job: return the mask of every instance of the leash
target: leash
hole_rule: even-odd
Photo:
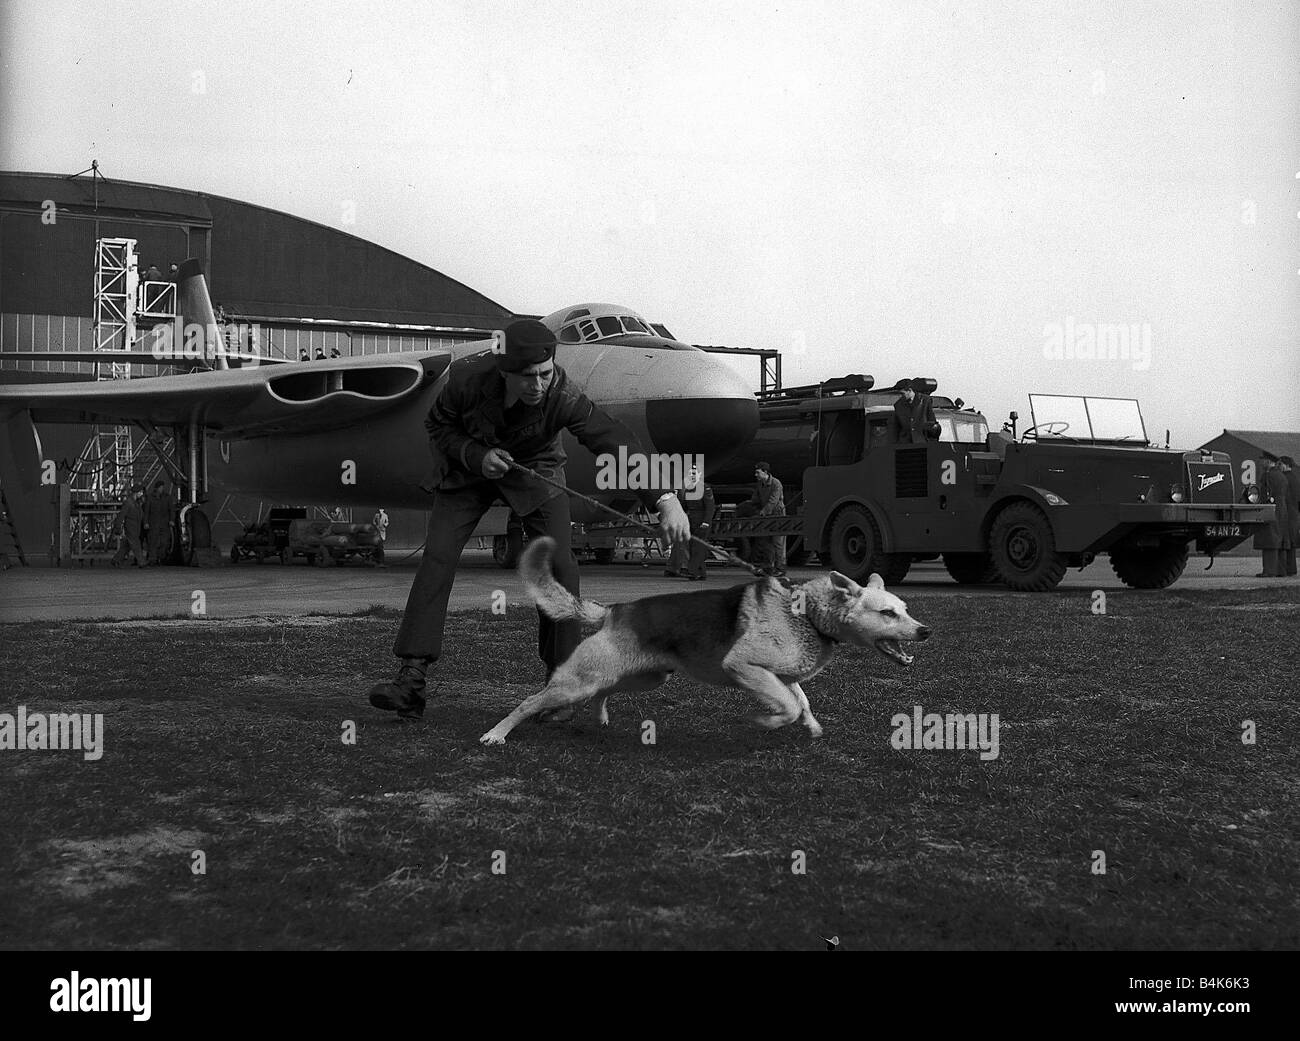
[[[550,479],[530,468],[511,460],[509,464],[511,470],[516,470],[583,501],[588,504],[606,512],[623,521],[643,530],[658,539],[661,533],[655,526],[623,513],[565,485]],[[722,556],[726,561],[736,564],[758,577],[767,577],[761,569],[745,561],[724,548],[714,545],[692,534],[689,540],[706,548],[712,553]]]

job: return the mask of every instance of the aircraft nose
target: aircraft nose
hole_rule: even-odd
[[[703,396],[682,398],[650,400],[646,402],[646,423],[655,450],[663,453],[704,455],[705,473],[713,472],[753,439],[758,427],[758,403],[753,397]]]

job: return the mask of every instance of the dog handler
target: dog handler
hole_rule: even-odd
[[[557,338],[541,321],[521,319],[505,329],[504,351],[453,361],[446,385],[425,419],[435,466],[424,487],[433,492],[424,556],[411,590],[393,653],[402,661],[394,681],[374,685],[368,696],[372,705],[410,719],[424,714],[426,670],[441,654],[446,611],[460,553],[485,512],[501,498],[521,519],[529,537],[548,535],[556,540],[555,573],[562,586],[579,595],[579,574],[570,550],[570,508],[566,494],[509,466],[514,461],[563,484],[565,456],[560,433],[567,428],[593,454],[644,451],[633,433],[594,405],[553,361]],[[549,676],[580,642],[580,623],[575,619],[555,623],[539,611],[538,651]],[[676,496],[667,489],[644,489],[635,492],[649,509],[658,511],[662,534],[672,545],[689,538],[689,523]]]

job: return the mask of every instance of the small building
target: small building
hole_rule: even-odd
[[[1261,460],[1287,455],[1300,461],[1300,432],[1233,430],[1225,429],[1221,434],[1202,445],[1201,449],[1226,452],[1233,461],[1237,485],[1240,490],[1248,485],[1259,485],[1261,477]]]

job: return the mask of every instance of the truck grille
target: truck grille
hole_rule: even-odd
[[[1231,464],[1220,462],[1187,461],[1189,495],[1189,502],[1204,504],[1230,504],[1234,502],[1234,488]]]
[[[927,448],[915,448],[899,449],[895,450],[895,495],[899,498],[922,498],[928,496],[928,481]]]

